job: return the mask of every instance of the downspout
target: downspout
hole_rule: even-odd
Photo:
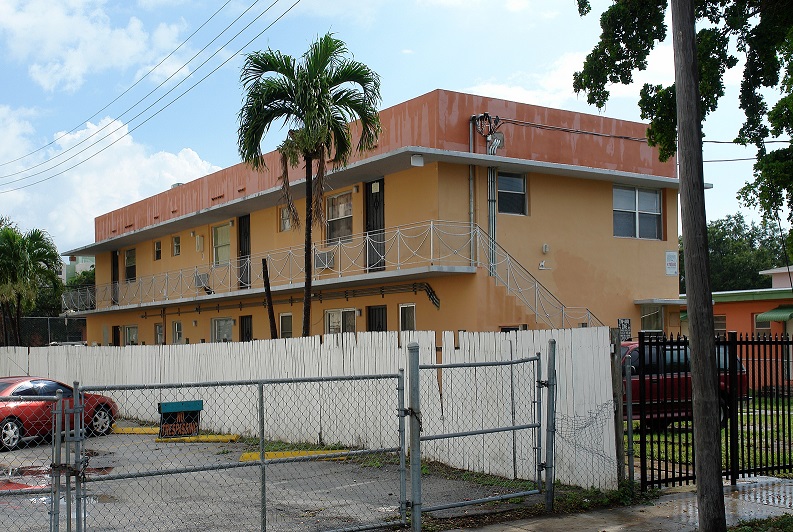
[[[469,164],[469,213],[470,237],[470,261],[472,268],[476,263],[476,256],[477,246],[474,237],[475,219],[474,206],[475,208],[474,195],[474,189],[475,167],[473,164]],[[472,115],[469,122],[469,153],[474,153],[474,122],[476,119],[476,115]]]
[[[491,276],[495,275],[496,253],[495,249],[496,235],[496,213],[497,183],[497,167],[489,166],[488,169],[488,231],[489,241],[488,245],[489,251],[489,271]],[[487,151],[488,155],[494,156],[500,144],[500,138],[491,134],[487,138]]]

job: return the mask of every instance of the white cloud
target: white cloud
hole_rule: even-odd
[[[0,211],[7,215],[23,229],[40,228],[52,234],[60,252],[94,242],[94,217],[168,189],[173,183],[189,181],[221,169],[204,160],[192,149],[186,147],[177,153],[160,152],[151,153],[131,136],[124,136],[128,130],[127,125],[105,117],[96,124],[90,123],[74,133],[54,135],[58,139],[50,154],[51,158],[64,153],[64,158],[72,155],[100,137],[114,131],[109,137],[58,168],[19,184],[35,181],[63,172],[40,184],[12,192],[0,193]],[[83,145],[79,143],[98,131],[102,131]],[[62,159],[51,159],[54,164]],[[73,146],[75,151],[66,153]],[[8,188],[0,186],[0,191]]]
[[[410,49],[405,49],[401,50],[401,53],[407,55],[413,54],[415,53],[414,50]]]
[[[53,2],[49,0],[32,0],[24,3],[10,2],[0,2],[0,35],[14,60],[30,63],[28,72],[32,79],[48,92],[60,89],[72,92],[79,89],[88,74],[110,70],[120,70],[152,60],[171,50],[181,27],[160,25],[153,35],[149,35],[140,20],[134,17],[129,18],[124,25],[114,25],[104,10],[104,0],[72,0],[68,2]]]

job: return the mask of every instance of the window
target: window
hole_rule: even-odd
[[[230,260],[230,224],[224,224],[224,225],[213,227],[213,260],[214,264],[228,263]]]
[[[161,241],[155,241],[154,244],[154,260],[157,261],[161,259],[162,257],[162,250]]]
[[[125,251],[125,281],[131,282],[136,280],[136,249],[130,249]]]
[[[727,331],[726,320],[726,315],[714,315],[714,331],[717,336],[726,336]]]
[[[180,236],[175,236],[173,237],[172,238],[172,256],[179,256],[181,253],[181,243]]]
[[[348,192],[327,199],[327,219],[328,223],[327,232],[327,240],[331,243],[342,241],[349,241],[352,234],[352,194]]]
[[[501,213],[527,215],[526,179],[522,175],[515,174],[499,173],[497,178],[498,196],[498,212]]]
[[[657,305],[641,305],[641,329],[647,331],[660,331],[664,330],[663,319],[663,310],[661,306]]]
[[[280,221],[279,226],[279,230],[282,232],[286,231],[291,230],[292,227],[290,214],[289,213],[289,209],[285,207],[281,207],[279,210],[279,217]]]
[[[355,332],[355,327],[356,309],[336,309],[334,310],[329,310],[325,312],[325,334],[334,334],[346,332]]]
[[[764,335],[771,336],[771,321],[757,321],[757,314],[754,317],[754,331],[755,336],[760,336]]]
[[[212,320],[212,336],[211,341],[216,342],[225,342],[232,341],[233,335],[234,320],[230,318],[216,318]]]
[[[180,321],[172,321],[172,344],[180,344],[184,342],[182,324]]]
[[[163,345],[165,343],[164,332],[164,328],[162,323],[154,323],[154,332],[155,344],[159,345]]]
[[[415,304],[402,304],[399,306],[400,316],[400,331],[412,331],[416,330]]]
[[[293,336],[292,313],[284,313],[279,315],[280,325],[280,338],[292,338]]]
[[[125,326],[124,331],[124,345],[138,345],[138,326]]]
[[[656,190],[621,186],[613,186],[613,235],[619,237],[626,237],[661,240],[662,236],[662,224],[660,191]]]

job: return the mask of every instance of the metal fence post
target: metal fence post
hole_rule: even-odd
[[[421,532],[421,446],[420,439],[421,423],[419,375],[419,344],[411,341],[408,345],[409,369],[409,400],[410,422],[410,466],[411,488],[411,529],[415,532]]]
[[[626,385],[625,384],[627,428],[627,450],[628,472],[628,479],[632,485],[635,481],[634,474],[634,457],[635,455],[633,433],[633,413],[632,382],[632,367],[630,357],[627,357],[624,365]]]
[[[54,408],[54,416],[55,414],[52,455],[51,480],[51,499],[50,522],[50,532],[58,532],[59,528],[59,522],[61,475],[62,471],[61,466],[62,436],[62,423],[64,407],[63,402],[63,392],[59,388],[56,392],[56,402]]]
[[[555,434],[556,430],[555,425],[555,405],[556,383],[556,367],[555,363],[556,351],[556,340],[550,339],[548,347],[548,395],[547,418],[546,452],[545,481],[545,507],[548,512],[553,511],[554,489],[554,454]]]
[[[264,384],[259,381],[258,388],[259,429],[259,443],[260,465],[260,504],[261,506],[260,527],[262,531],[266,531],[266,465],[265,467],[266,454],[264,442],[265,442],[264,402]]]
[[[85,464],[83,454],[84,439],[87,437],[87,428],[84,424],[84,395],[80,390],[78,381],[74,381],[73,395],[74,397],[73,405],[74,409],[74,427],[73,450],[74,456],[73,469],[72,473],[75,478],[75,497],[76,531],[83,532],[86,528],[85,518],[87,517],[85,501],[85,490],[83,473]]]
[[[404,369],[399,369],[398,374],[398,399],[399,419],[398,423],[399,429],[399,459],[400,481],[400,521],[404,526],[407,522],[407,494],[406,479],[407,475],[406,468],[405,450],[406,446],[405,407]]]

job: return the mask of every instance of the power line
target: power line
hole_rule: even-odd
[[[168,107],[184,96],[231,60],[235,56],[252,43],[279,21],[295,7],[302,0],[295,0],[295,2],[286,10],[236,52],[182,93],[123,135],[106,146],[100,149],[83,160],[57,173],[34,182],[11,189],[1,190],[0,194],[16,191],[36,185],[54,178],[86,162],[109,148],[156,116]],[[173,89],[164,95],[146,109],[149,109],[175,89]],[[120,126],[101,139],[103,140],[123,126]],[[239,34],[238,34],[225,44],[227,44],[234,40]],[[133,120],[142,114],[146,110],[133,117]],[[278,0],[269,6],[272,7]],[[67,159],[68,160],[76,156],[77,154]],[[33,175],[39,175],[43,172]],[[28,176],[26,179],[34,176]],[[247,25],[242,31],[248,27]]]
[[[20,171],[5,175],[0,178],[5,178],[24,173],[29,173],[28,175],[6,182],[6,185],[26,180],[54,169],[73,159],[108,137],[123,127],[123,124],[66,159],[54,165],[50,164],[88,141],[109,127],[112,123],[100,128],[84,139],[60,153],[54,157]],[[261,0],[257,0],[251,5],[221,32],[177,70],[165,80],[121,114],[118,118],[122,117],[136,107],[169,81],[194,60]],[[212,54],[193,71],[196,72],[256,21],[269,11],[280,0],[275,0],[267,9],[256,17],[234,36]],[[185,77],[181,81],[143,110],[128,121],[130,123],[150,109],[189,78]],[[30,174],[30,170],[47,165],[49,166],[41,171]]]
[[[88,118],[82,121],[67,132],[63,133],[48,143],[40,147],[33,151],[12,160],[0,163],[0,167],[17,162],[37,153],[51,146],[64,137],[74,132],[88,122],[104,111],[134,88],[156,70],[167,60],[171,57],[219,13],[223,9],[232,1],[228,0],[205,21],[189,36],[184,40],[172,51],[157,64],[115,98]],[[157,88],[161,87],[166,82],[162,82]],[[142,99],[135,103],[135,106],[142,101]],[[16,175],[16,173],[8,175]],[[0,176],[2,178],[7,176]]]

